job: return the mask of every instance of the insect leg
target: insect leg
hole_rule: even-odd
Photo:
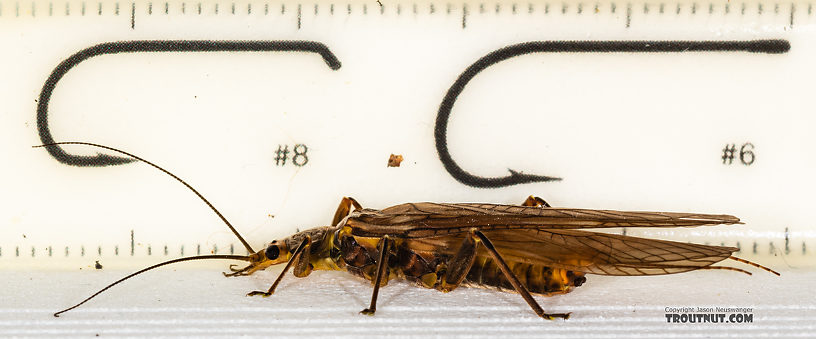
[[[262,291],[253,291],[248,293],[247,296],[261,295],[265,297],[272,295],[285,274],[286,274],[291,267],[302,255],[305,249],[310,245],[311,241],[311,237],[306,237],[296,249],[291,258],[271,287],[266,292]]]
[[[479,238],[501,270],[517,292],[521,295],[536,314],[543,318],[551,320],[555,318],[561,318],[566,319],[569,317],[569,313],[559,313],[551,314],[545,313],[535,300],[527,289],[518,279],[505,262],[492,243],[480,230],[475,230],[471,232]]]
[[[351,206],[354,206],[355,209],[362,209],[362,207],[354,198],[348,197],[343,197],[337,209],[332,221],[331,225],[335,226],[347,216],[351,211]]]
[[[477,252],[476,247],[477,244],[475,235],[471,232],[463,241],[460,248],[456,254],[446,265],[447,266],[444,278],[438,288],[444,292],[448,292],[458,287],[467,275],[471,268],[475,260]]]
[[[521,205],[523,206],[536,207],[551,207],[551,205],[546,202],[546,201],[539,197],[530,195]]]
[[[374,283],[374,288],[371,301],[369,308],[363,309],[360,313],[367,315],[374,315],[376,308],[376,304],[379,290],[382,279],[387,269],[388,255],[390,244],[389,245],[390,239],[386,234],[382,239],[379,250],[380,254],[376,276]]]

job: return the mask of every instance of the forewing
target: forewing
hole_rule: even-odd
[[[581,272],[605,275],[656,275],[685,272],[702,268],[728,258],[738,248],[694,244],[569,229],[539,230],[527,228],[528,229],[508,230],[504,229],[485,231],[487,237],[506,261],[527,263]],[[452,255],[457,251],[464,234],[435,237],[407,239],[405,244],[414,250],[441,253]],[[479,256],[489,256],[484,247],[480,247]]]
[[[561,208],[548,208],[478,203],[425,203],[400,204],[380,211],[369,210],[348,220],[354,227],[353,234],[363,236],[380,236],[387,235],[404,238],[418,238],[448,235],[466,232],[473,227],[484,231],[493,230],[541,230],[624,227],[687,227],[739,223],[739,219],[730,215],[687,213],[619,211]]]

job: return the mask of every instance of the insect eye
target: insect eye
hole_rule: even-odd
[[[272,245],[266,248],[265,254],[267,258],[268,259],[273,260],[277,259],[280,253],[280,251],[278,247],[274,245]]]

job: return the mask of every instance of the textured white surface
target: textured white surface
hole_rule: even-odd
[[[357,313],[368,305],[371,288],[361,280],[340,272],[316,272],[304,280],[288,276],[273,297],[253,298],[243,296],[249,290],[266,289],[279,271],[262,272],[250,277],[224,279],[217,270],[179,268],[152,272],[114,288],[85,305],[54,319],[51,313],[81,300],[97,289],[127,273],[123,271],[5,271],[0,320],[0,336],[189,336],[327,336],[331,337],[390,336],[465,336],[488,337],[513,335],[519,337],[677,337],[812,336],[816,327],[816,296],[812,293],[816,274],[811,271],[783,271],[781,277],[757,272],[752,276],[728,272],[709,271],[657,277],[613,277],[589,276],[587,284],[566,295],[548,298],[537,297],[545,311],[572,312],[572,317],[565,321],[547,321],[536,317],[520,297],[514,294],[477,289],[460,289],[447,294],[415,287],[403,282],[393,282],[381,290],[377,314],[371,318]],[[752,307],[754,318],[751,324],[667,324],[665,307],[699,307]]]

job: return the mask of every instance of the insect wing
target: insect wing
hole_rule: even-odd
[[[479,203],[408,203],[390,207],[380,211],[367,210],[349,219],[355,225],[354,235],[378,237],[386,235],[404,238],[419,238],[467,232],[470,228],[477,228],[483,231],[503,229],[536,229],[540,230],[625,227],[689,227],[739,223],[739,219],[733,216],[691,213],[621,211],[560,208],[547,208]]]
[[[484,232],[505,260],[595,274],[624,276],[655,275],[685,272],[702,268],[728,258],[737,248],[684,243],[672,241],[642,238],[578,230],[549,230],[545,231],[527,228],[514,230],[492,230]],[[445,236],[407,239],[407,245],[415,251],[453,255],[463,239],[463,234]],[[485,248],[480,248],[478,256],[490,257]]]

